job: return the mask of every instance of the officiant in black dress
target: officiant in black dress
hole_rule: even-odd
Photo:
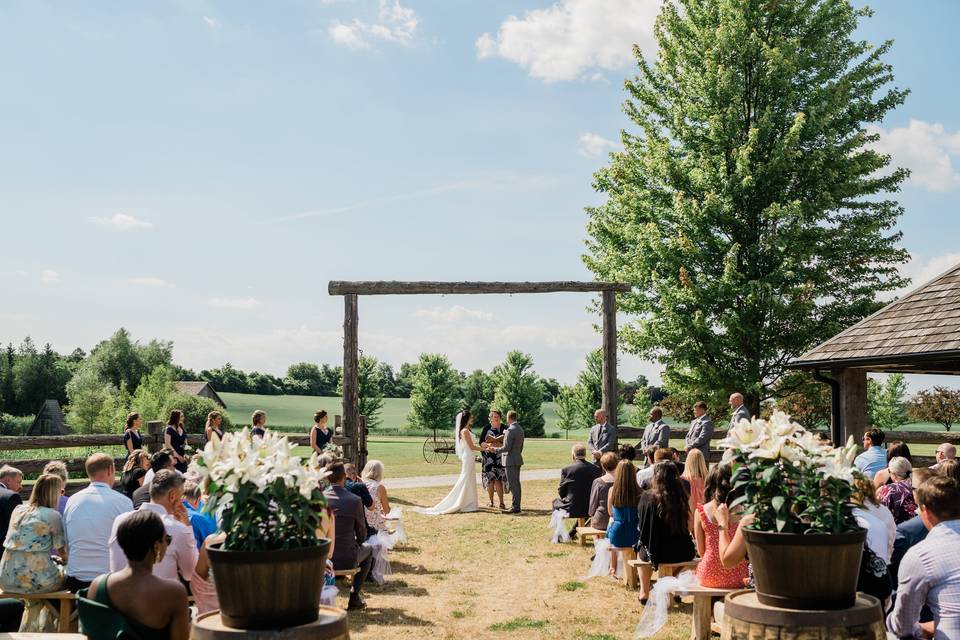
[[[490,508],[494,506],[494,494],[498,495],[500,508],[505,510],[504,497],[505,491],[509,491],[506,481],[506,472],[501,460],[501,456],[490,452],[482,452],[482,483],[488,494]],[[478,442],[483,443],[489,438],[498,438],[503,436],[505,429],[501,422],[501,411],[491,410],[489,415],[490,425],[483,428]]]

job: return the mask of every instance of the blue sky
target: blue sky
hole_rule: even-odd
[[[591,279],[580,260],[585,232],[583,207],[599,202],[590,181],[627,122],[620,110],[633,41],[649,48],[657,2],[642,0],[569,0],[526,2],[447,0],[306,0],[264,3],[179,0],[168,2],[5,2],[0,5],[0,247],[0,281],[6,305],[0,309],[0,339],[17,341],[28,334],[61,350],[90,346],[123,325],[140,338],[172,338],[177,362],[196,368],[233,364],[281,374],[291,361],[340,361],[342,301],[325,293],[329,279],[419,279],[486,280]],[[915,4],[885,0],[861,30],[869,40],[896,39],[891,56],[899,85],[912,89],[908,102],[883,124],[881,146],[916,173],[902,194],[904,245],[916,258],[906,271],[921,280],[960,260],[954,223],[960,183],[960,85],[953,63],[960,4],[945,0]],[[583,294],[533,296],[361,298],[360,337],[362,350],[398,365],[424,351],[445,351],[460,369],[491,368],[512,347],[533,353],[539,372],[571,381],[587,351],[599,345]],[[620,374],[657,376],[657,366],[624,356]]]

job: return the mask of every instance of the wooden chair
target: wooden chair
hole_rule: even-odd
[[[712,632],[719,633],[719,621],[713,622],[712,617],[713,608],[712,603],[715,598],[721,598],[739,589],[719,589],[704,587],[694,587],[687,590],[687,594],[693,598],[691,640],[709,640]]]
[[[39,601],[59,616],[58,625],[58,633],[65,633],[70,632],[74,613],[74,605],[76,601],[76,595],[66,590],[47,593],[33,594],[24,594],[0,591],[0,598],[11,598],[24,601]],[[56,606],[50,601],[58,601]]]

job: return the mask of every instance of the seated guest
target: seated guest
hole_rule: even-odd
[[[132,513],[121,521],[116,531],[116,541],[124,556],[120,570],[97,577],[90,585],[86,597],[119,612],[140,640],[187,640],[189,636],[189,608],[186,589],[178,581],[162,578],[154,568],[155,563],[164,561],[168,546],[168,532],[162,519],[156,512],[149,509],[142,509]]]
[[[873,428],[866,432],[863,437],[863,445],[866,449],[854,459],[854,465],[864,473],[872,481],[876,473],[887,467],[888,464],[885,452],[883,448],[883,444],[885,437],[883,432],[879,429]]]
[[[13,511],[18,506],[22,504],[22,499],[19,494],[22,484],[22,472],[18,469],[5,464],[0,470],[0,539],[5,538]]]
[[[887,629],[899,637],[949,639],[960,638],[960,553],[956,553],[960,546],[960,487],[951,479],[936,475],[917,487],[918,512],[929,532],[926,538],[907,551],[900,564],[896,600],[893,610],[887,618]],[[934,619],[929,622],[920,622],[921,609],[926,603]]]
[[[690,491],[690,483],[682,475],[685,467],[680,463],[676,461],[680,453],[675,449],[669,447],[664,449],[658,449],[654,456],[654,467],[657,463],[664,462],[668,462],[677,468],[681,483],[689,495]],[[641,490],[645,491],[651,487],[652,481],[653,468],[651,466],[650,471],[650,479],[647,479],[640,483]]]
[[[220,608],[218,597],[212,575],[210,573],[210,565],[207,547],[211,544],[220,544],[226,539],[226,534],[221,532],[207,537],[200,546],[198,560],[190,580],[191,595],[193,595],[197,609],[199,615]]]
[[[161,519],[170,539],[163,558],[153,566],[154,574],[159,577],[175,581],[180,580],[189,581],[197,561],[198,552],[192,528],[185,508],[181,502],[185,479],[173,469],[165,469],[157,472],[150,486],[150,502],[141,506],[140,511],[146,510],[155,512]],[[127,513],[117,517],[113,523],[110,541],[110,566],[112,571],[118,571],[126,566],[126,557],[119,542],[119,527],[133,514]]]
[[[651,488],[643,492],[639,500],[638,515],[639,542],[649,555],[646,559],[651,563],[640,567],[641,588],[640,601],[645,602],[650,593],[652,571],[661,563],[676,563],[690,561],[695,557],[696,550],[689,532],[689,505],[688,492],[681,483],[679,471],[672,462],[662,461],[655,464]]]
[[[660,449],[656,446],[652,446],[645,453],[645,462],[646,466],[639,470],[636,475],[637,484],[642,487],[652,479],[653,471],[653,467],[655,463],[657,453]]]
[[[70,497],[63,516],[64,528],[68,551],[65,588],[75,593],[79,590],[87,587],[94,578],[110,570],[110,554],[109,550],[110,524],[120,515],[133,509],[131,499],[112,489],[115,481],[115,469],[113,457],[104,453],[97,453],[87,458],[85,465],[86,473],[91,482],[88,486]]]
[[[939,474],[953,479],[960,484],[960,461],[953,459],[949,459],[939,464],[937,471]]]
[[[636,456],[636,450],[634,446],[629,444],[623,444],[618,447],[617,455],[620,460],[627,460],[631,461],[635,460]]]
[[[911,453],[907,444],[901,441],[896,441],[889,444],[886,450],[887,465],[895,457],[905,457],[909,462],[913,462]],[[887,467],[876,473],[873,480],[875,486],[879,487],[892,482]]]
[[[196,480],[191,479],[185,481],[183,492],[183,505],[187,511],[188,517],[196,542],[198,550],[202,548],[203,543],[208,537],[219,530],[213,514],[207,513],[204,509],[200,486]]]
[[[175,459],[171,450],[166,449],[162,449],[150,456],[150,469],[145,476],[141,487],[134,491],[131,498],[135,509],[139,509],[144,504],[150,502],[150,488],[154,475],[162,470],[175,470]]]
[[[681,474],[681,479],[686,482],[689,488],[690,506],[691,511],[690,522],[690,531],[693,532],[694,528],[694,516],[697,512],[698,508],[704,501],[705,480],[706,480],[708,466],[703,456],[702,452],[698,449],[692,449],[687,455],[685,468]]]
[[[594,480],[591,487],[590,500],[589,504],[590,526],[597,529],[605,530],[609,522],[609,509],[607,501],[609,496],[609,492],[614,482],[614,473],[619,462],[618,455],[612,452],[607,452],[600,458],[600,466],[603,472],[602,476]]]
[[[590,496],[593,482],[602,475],[601,467],[586,461],[586,446],[581,443],[573,444],[571,453],[572,463],[561,470],[560,479],[558,490],[559,497],[553,501],[553,510],[565,510],[569,518],[585,518],[589,516]],[[575,522],[569,536],[576,537],[576,524]],[[601,456],[600,462],[601,466],[603,457],[613,452],[607,452]]]
[[[68,473],[66,465],[61,461],[55,460],[47,463],[43,469],[42,474],[50,474],[55,475],[61,478],[63,482],[61,494],[58,499],[57,509],[62,517],[68,499],[65,493],[68,477]]]
[[[631,549],[637,544],[638,534],[637,524],[638,520],[637,509],[639,492],[635,479],[635,468],[632,462],[628,460],[621,460],[616,467],[614,474],[614,481],[608,493],[607,503],[611,511],[611,516],[607,528],[606,538],[611,548],[609,574],[615,577],[617,573],[617,567],[620,554],[618,550]],[[625,565],[622,570],[625,572],[630,569]]]
[[[356,466],[352,463],[344,463],[344,467],[347,478],[344,486],[350,492],[360,498],[366,512],[373,507],[373,499],[368,488],[357,472]],[[368,538],[376,534],[377,530],[368,523],[367,526]],[[325,467],[334,461],[333,456],[329,456],[330,460]]]
[[[914,500],[910,483],[911,463],[904,457],[895,457],[889,462],[888,469],[892,482],[879,487],[876,492],[878,501],[891,511],[897,524],[906,521],[916,515],[917,506]]]
[[[897,525],[893,549],[890,564],[890,572],[893,583],[897,583],[900,564],[907,550],[911,548],[926,538],[928,531],[921,517],[918,515]],[[930,478],[938,474],[930,468],[913,470],[911,476],[914,499],[916,503],[917,488]]]
[[[359,498],[344,488],[346,476],[342,463],[336,462],[328,466],[330,486],[323,490],[330,508],[334,511],[335,533],[334,548],[331,560],[336,570],[347,570],[359,567],[359,573],[353,578],[348,610],[364,609],[366,605],[361,595],[361,589],[370,571],[372,564],[372,548],[363,544],[366,539],[366,520],[363,506]]]
[[[722,589],[743,588],[749,575],[747,560],[743,559],[732,567],[725,567],[721,560],[719,546],[721,525],[735,533],[740,523],[740,518],[736,516],[729,518],[725,526],[717,523],[716,514],[718,507],[728,504],[732,488],[732,470],[730,464],[722,464],[714,467],[707,474],[704,490],[704,502],[698,506],[694,521],[694,526],[697,549],[701,559],[696,571],[697,578],[701,586]],[[688,469],[690,458],[700,450],[692,450],[688,455]]]
[[[391,511],[386,489],[382,483],[384,472],[384,464],[378,460],[368,460],[362,472],[363,483],[369,492],[372,499],[372,506],[365,509],[366,524],[377,531],[386,531],[386,515]]]
[[[935,453],[936,463],[931,468],[935,470],[939,470],[939,465],[948,460],[952,460],[956,459],[956,446],[951,443],[942,443],[937,448]]]
[[[859,525],[867,531],[866,541],[863,546],[858,578],[857,590],[877,598],[885,608],[885,604],[892,592],[892,584],[888,568],[893,548],[896,531],[896,525],[892,515],[886,507],[880,504],[875,495],[874,483],[865,477],[857,477],[854,482],[856,491],[851,501],[858,505],[853,512]]]
[[[146,474],[151,468],[151,459],[148,453],[141,449],[136,449],[128,455],[123,467],[121,477],[121,487],[125,495],[132,499],[134,492],[146,483]]]

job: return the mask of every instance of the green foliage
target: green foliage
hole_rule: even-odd
[[[494,397],[495,390],[492,378],[481,369],[476,369],[461,384],[461,393],[464,407],[472,414],[477,433],[489,424],[489,414]]]
[[[525,616],[521,616],[507,621],[493,624],[487,628],[491,631],[512,631],[524,629],[540,629],[549,625],[549,622],[545,620],[534,620]]]
[[[952,389],[938,385],[929,390],[921,390],[911,400],[908,406],[908,414],[912,420],[934,422],[943,425],[946,431],[950,431],[953,423],[960,419],[960,390]]]
[[[185,417],[184,425],[186,432],[194,434],[203,434],[207,416],[212,411],[220,411],[223,416],[222,428],[226,431],[231,430],[233,426],[229,417],[216,402],[208,398],[184,393],[171,393],[167,398],[161,410],[161,420],[166,424],[171,411],[176,409],[182,411]]]
[[[133,396],[130,410],[139,412],[144,422],[155,420],[166,421],[170,413],[164,413],[168,399],[175,391],[174,384],[174,372],[170,367],[163,365],[158,365],[142,379],[140,384]]]
[[[358,364],[358,406],[360,414],[366,416],[368,428],[378,428],[382,423],[381,415],[384,403],[379,376],[379,362],[371,356],[361,355]]]
[[[66,385],[69,402],[67,422],[76,431],[83,433],[95,433],[102,413],[116,390],[112,385],[101,377],[94,366],[85,361]]]
[[[902,374],[890,374],[883,383],[868,378],[867,393],[868,425],[884,430],[895,430],[907,422],[907,413],[906,402],[907,384]]]
[[[110,395],[106,400],[95,422],[92,433],[122,433],[125,428],[126,418],[130,411],[131,397],[124,382],[121,382],[121,387]]]
[[[528,437],[543,437],[545,422],[541,409],[543,392],[538,377],[532,368],[533,364],[532,357],[519,351],[512,351],[507,354],[506,360],[495,368],[492,373],[495,389],[493,407],[505,413],[512,409],[517,411],[519,421]]]
[[[4,385],[5,408],[10,412],[18,414],[35,413],[46,399],[57,399],[62,405],[67,400],[66,385],[73,373],[75,365],[66,361],[53,351],[49,343],[39,352],[31,339],[26,337],[15,354],[8,348],[4,366],[6,379]]]
[[[543,390],[543,401],[546,402],[552,401],[561,391],[561,386],[559,382],[556,378],[540,378],[540,383]]]
[[[579,385],[562,387],[559,394],[555,398],[558,421],[557,426],[565,432],[565,440],[569,435],[569,431],[582,428],[592,424],[586,391]]]
[[[422,428],[448,430],[453,429],[453,421],[457,411],[459,378],[445,355],[438,354],[421,354],[414,379],[411,395],[411,410],[407,423],[414,428]]]
[[[620,330],[621,345],[629,351],[664,365],[664,382],[671,391],[691,394],[744,392],[750,412],[756,414],[762,401],[775,396],[774,386],[788,361],[877,309],[876,294],[895,290],[906,283],[896,269],[908,259],[896,227],[902,209],[892,197],[909,172],[889,167],[890,158],[870,148],[877,136],[866,129],[903,102],[907,92],[889,86],[893,70],[883,60],[892,43],[877,46],[855,39],[859,21],[871,12],[846,0],[787,0],[761,3],[708,0],[701,2],[664,2],[658,21],[656,62],[648,62],[637,48],[638,75],[626,82],[625,111],[637,130],[622,132],[623,151],[612,154],[610,166],[596,173],[594,187],[608,197],[604,205],[588,209],[588,251],[583,260],[599,279],[630,282],[634,290],[618,296],[619,311],[634,319]]]
[[[585,404],[585,410],[587,417],[587,424],[593,424],[593,412],[602,407],[602,382],[603,360],[602,348],[589,353],[585,360],[585,368],[578,374],[577,383],[582,389],[582,397]],[[617,407],[617,416],[624,416],[624,384],[618,380]]]
[[[559,585],[558,589],[565,591],[575,591],[586,588],[586,586],[583,582],[575,581],[569,581]]]
[[[786,413],[807,429],[816,429],[829,427],[831,418],[831,392],[829,386],[814,380],[808,372],[793,372],[784,376],[776,385],[777,397],[775,404],[776,408]]]
[[[146,346],[132,340],[129,332],[125,328],[121,328],[108,339],[100,342],[91,352],[86,362],[97,374],[102,379],[112,384],[117,389],[123,382],[129,390],[135,391],[139,385],[142,377],[158,365],[171,365],[173,342],[152,340]]]

